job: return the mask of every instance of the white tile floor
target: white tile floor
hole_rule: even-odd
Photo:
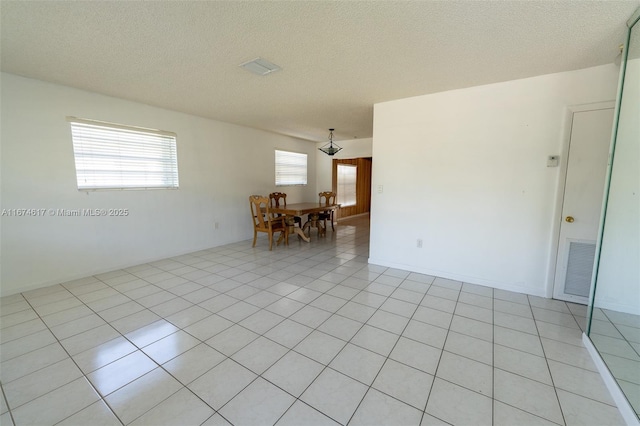
[[[594,319],[591,326],[591,340],[619,385],[623,390],[635,412],[640,416],[640,316],[626,313],[596,308],[594,312]]]
[[[580,306],[367,264],[368,244],[368,219],[346,221],[325,237],[266,250],[266,237],[254,248],[246,241],[2,298],[1,381],[3,394],[0,417],[1,425],[121,425],[259,425],[365,424],[374,425],[540,425],[615,425],[624,424],[581,341],[586,309]]]

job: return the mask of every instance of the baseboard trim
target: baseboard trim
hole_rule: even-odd
[[[588,351],[595,364],[622,416],[628,426],[640,426],[640,422],[635,412],[606,365],[592,342],[584,332],[583,335],[582,340],[585,347]]]
[[[343,217],[337,218],[336,221],[337,222],[344,220],[348,220],[360,217],[367,216],[371,213],[367,212],[359,214]]]
[[[513,284],[487,280],[477,277],[462,275],[446,271],[436,270],[400,263],[387,261],[387,260],[369,257],[367,263],[423,274],[462,282],[472,284],[503,290],[543,297],[547,297],[544,293],[544,289],[517,286]]]
[[[235,241],[230,241],[224,240],[218,241],[213,245],[209,244],[185,249],[163,255],[142,258],[133,262],[119,263],[103,268],[98,268],[76,272],[66,275],[62,275],[53,279],[6,290],[5,288],[0,287],[0,297],[3,297],[26,292],[50,286],[62,284],[72,281],[114,271],[129,268],[140,265],[189,254],[229,244],[246,241],[251,245],[251,239],[247,236]]]

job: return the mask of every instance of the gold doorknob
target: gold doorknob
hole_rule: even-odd
[[[574,222],[574,218],[571,216],[567,216],[565,219],[565,221],[569,223],[573,223]]]

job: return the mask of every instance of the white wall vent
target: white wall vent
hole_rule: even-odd
[[[264,76],[280,70],[282,68],[262,58],[257,58],[253,60],[242,64],[239,66],[255,74]]]
[[[596,245],[595,243],[586,243],[570,242],[568,258],[567,269],[565,284],[565,293],[578,296],[589,297]]]

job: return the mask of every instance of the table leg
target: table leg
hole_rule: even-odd
[[[296,234],[306,242],[310,242],[310,238],[306,236],[301,228],[295,226],[295,220],[293,216],[287,216],[285,219],[287,236],[286,234],[286,243],[288,246],[288,237],[291,235]]]
[[[318,236],[324,235],[326,231],[322,221],[319,218],[319,213],[310,213],[308,217],[309,217],[308,221],[304,224],[303,229],[304,233],[309,227],[309,239],[311,235],[310,227],[316,227],[318,231]]]
[[[279,237],[277,241],[277,245],[279,245],[282,241],[283,240],[285,241],[285,245],[289,245],[289,235],[294,233],[295,223],[294,218],[289,216],[286,216],[284,220],[285,224],[285,228],[283,232],[281,232]]]
[[[304,233],[302,229],[298,227],[296,227],[295,229],[294,227],[294,232],[301,238],[306,242],[310,242],[310,237],[307,237]]]

